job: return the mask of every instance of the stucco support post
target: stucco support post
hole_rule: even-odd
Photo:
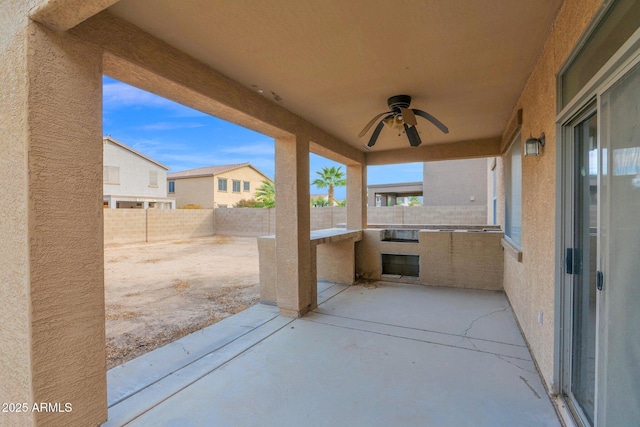
[[[309,140],[299,137],[277,137],[275,142],[276,190],[276,273],[277,303],[282,315],[294,317],[301,316],[317,306],[317,283],[311,263],[312,258],[310,238]]]
[[[98,425],[107,419],[106,394],[102,203],[101,52],[93,46],[61,33],[54,33],[27,19],[33,1],[0,2],[0,49],[3,53],[0,69],[0,182],[7,183],[0,192],[0,235],[4,236],[0,249],[0,378],[0,401],[8,403],[27,403],[26,413],[0,413],[0,424],[16,426],[31,425],[65,426],[74,425]],[[55,410],[33,413],[33,404],[50,403]]]
[[[367,227],[367,187],[366,166],[361,164],[352,164],[347,166],[347,229],[354,230],[360,230]]]

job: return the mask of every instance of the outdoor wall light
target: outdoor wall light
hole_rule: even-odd
[[[545,135],[546,134],[542,133],[539,138],[535,138],[531,137],[525,141],[525,149],[524,156],[538,156],[540,153],[540,146],[544,147],[545,143]]]

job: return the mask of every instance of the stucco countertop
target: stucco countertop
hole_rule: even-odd
[[[330,229],[313,230],[310,234],[311,243],[316,245],[335,242],[343,240],[352,239],[359,242],[362,238],[362,230],[349,230],[342,228],[328,228]],[[270,235],[258,237],[258,239],[275,239],[276,235]]]

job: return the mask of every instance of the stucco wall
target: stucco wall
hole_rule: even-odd
[[[205,209],[210,209],[214,208],[214,183],[212,177],[196,177],[198,178],[180,179],[175,179],[175,193],[168,193],[168,196],[176,198],[176,207],[180,208],[190,204],[199,206]]]
[[[119,182],[116,184],[104,183],[104,195],[110,195],[152,197],[167,198],[166,169],[137,155],[126,149],[104,139],[103,146],[103,150],[104,166],[114,166],[119,167]],[[150,185],[150,171],[157,172],[157,185],[153,186]]]
[[[481,206],[486,204],[487,198],[486,175],[486,159],[477,159],[453,160],[428,162],[423,163],[423,206]]]
[[[39,2],[15,2],[1,1],[0,6],[0,51],[2,55],[0,66],[0,146],[0,182],[12,184],[3,186],[0,192],[0,233],[3,239],[0,249],[0,324],[0,394],[2,402],[32,402],[33,398],[31,385],[29,296],[29,256],[28,185],[27,160],[28,156],[27,115],[23,107],[27,102],[28,92],[20,89],[27,88],[27,9]],[[34,419],[34,414],[2,414],[5,424],[28,425]]]
[[[555,124],[556,108],[556,74],[570,53],[582,33],[602,2],[598,0],[567,0],[563,5],[537,63],[527,82],[514,110],[523,109],[522,135],[538,135],[543,131],[546,136],[546,144],[542,156],[523,158],[522,190],[523,194],[522,218],[522,263],[518,261],[505,250],[505,265],[504,287],[544,378],[548,385],[552,383],[554,350],[554,275],[556,258],[555,254],[556,128]],[[538,324],[538,311],[543,311],[543,324]],[[500,199],[504,200],[504,189],[499,187]],[[504,211],[502,207],[500,214],[504,222]]]
[[[96,425],[106,420],[106,378],[105,373],[102,214],[101,54],[95,47],[63,34],[51,32],[28,20],[29,12],[43,1],[2,1],[0,5],[0,49],[2,53],[0,64],[0,122],[1,134],[0,178],[5,185],[0,193],[0,230],[4,239],[0,248],[0,361],[0,402],[59,402],[72,404],[73,412],[1,413],[0,423],[4,425]]]

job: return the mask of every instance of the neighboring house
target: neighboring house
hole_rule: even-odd
[[[168,167],[150,158],[120,142],[110,137],[103,137],[103,199],[105,208],[132,208],[145,209],[149,208],[166,209],[175,208],[175,200],[167,197],[166,182]]]
[[[410,182],[408,183],[385,184],[371,185],[367,186],[368,194],[368,206],[373,207],[377,207],[394,206],[398,203],[399,199],[407,198],[413,196],[423,196],[423,182]]]
[[[329,201],[328,196],[328,194],[310,194],[311,207],[312,206],[317,208],[319,204],[321,207],[328,206]],[[317,202],[322,201],[322,204]]]
[[[203,208],[232,207],[243,199],[254,199],[257,187],[261,187],[263,180],[272,180],[249,163],[215,166],[194,169],[168,174],[167,178],[168,190],[169,195],[175,197],[177,206],[182,207],[189,205],[197,205]]]
[[[470,206],[474,205],[483,206],[487,205],[487,160],[483,158],[475,159],[451,160],[428,162],[423,163],[423,180],[424,184],[423,195],[423,206]]]
[[[471,159],[427,162],[423,162],[423,182],[372,185],[368,186],[368,207],[392,206],[399,204],[407,204],[408,197],[417,196],[423,196],[423,206],[462,206],[487,205],[487,159]]]

